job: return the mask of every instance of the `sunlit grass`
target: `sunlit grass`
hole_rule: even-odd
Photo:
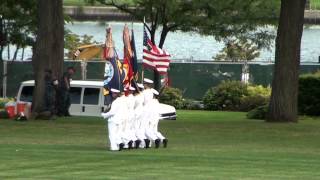
[[[317,179],[320,175],[320,140],[320,119],[302,118],[299,123],[284,124],[278,123],[266,123],[262,121],[245,119],[245,113],[229,112],[183,111],[178,111],[178,121],[161,121],[160,130],[169,138],[169,146],[165,149],[145,149],[117,152],[111,152],[107,150],[108,141],[105,122],[100,118],[76,117],[58,119],[54,121],[40,121],[18,122],[10,120],[0,120],[0,179],[129,179],[160,179],[184,180],[211,179]]]

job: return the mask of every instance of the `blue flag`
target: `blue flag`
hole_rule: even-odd
[[[114,57],[109,60],[106,61],[105,65],[104,82],[104,84],[103,82],[105,88],[110,91],[112,87],[113,88],[119,90],[121,90],[121,79],[119,69],[117,65],[117,63],[115,57]]]
[[[135,76],[137,74],[138,70],[137,56],[135,44],[134,33],[133,28],[132,30],[131,43],[132,53],[133,51],[133,56],[131,60],[131,63],[133,71],[133,75]]]

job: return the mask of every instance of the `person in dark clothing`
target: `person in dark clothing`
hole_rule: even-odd
[[[55,116],[57,112],[56,109],[56,103],[55,99],[56,97],[56,93],[58,82],[56,78],[52,75],[52,71],[50,69],[46,69],[45,72],[45,79],[44,77],[45,85],[44,103],[44,111],[50,112],[50,117],[51,117]]]
[[[59,87],[58,108],[58,115],[61,116],[70,116],[69,109],[71,104],[70,97],[70,92],[69,94],[70,88],[70,81],[72,80],[72,76],[75,72],[75,69],[72,67],[68,67],[67,70],[68,71],[64,73],[61,80],[60,79]]]

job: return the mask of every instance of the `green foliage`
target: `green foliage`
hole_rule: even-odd
[[[169,87],[165,87],[161,93],[159,97],[159,101],[162,103],[163,103],[174,106],[176,109],[180,109],[183,108],[184,104],[184,100],[182,95],[182,91],[180,89],[176,88]]]
[[[273,39],[275,37],[274,32],[270,32],[266,27],[271,24],[275,24],[279,14],[280,1],[271,0],[273,1],[255,0],[246,1],[232,0],[201,0],[203,1],[195,0],[134,0],[130,1],[118,0],[95,0],[101,4],[114,6],[123,11],[131,14],[136,19],[143,21],[144,16],[147,22],[151,23],[150,29],[151,37],[151,41],[155,40],[155,33],[158,28],[162,28],[159,45],[161,48],[168,32],[173,32],[178,30],[198,32],[202,34],[212,35],[219,41],[232,37],[233,39],[248,40],[255,43],[259,49],[262,47],[270,47]]]
[[[262,105],[264,106],[260,106],[254,109],[253,109],[247,113],[247,118],[250,119],[259,119],[263,120],[267,117],[266,116],[268,109],[268,105]]]
[[[206,93],[203,98],[204,108],[208,110],[238,110],[239,108],[241,98],[248,95],[248,91],[247,90],[246,85],[239,81],[224,81],[217,86],[213,88],[210,88]]]
[[[86,34],[81,36],[73,33],[69,30],[65,30],[64,39],[65,39],[64,48],[68,50],[68,51],[66,54],[66,55],[68,58],[72,58],[73,56],[74,51],[80,46],[85,45],[91,44],[95,44],[99,43],[93,40],[93,36],[86,35]]]
[[[243,40],[247,40],[257,45],[258,49],[263,48],[261,47],[269,48],[275,36],[275,32],[268,30],[268,26],[271,24],[276,24],[280,10],[280,1],[276,0],[269,1],[259,0],[242,1],[236,0],[203,0],[201,2],[194,0],[191,6],[198,11],[193,14],[201,14],[201,16],[194,16],[190,18],[190,24],[193,24],[195,30],[202,34],[213,35],[217,41],[222,41],[229,38]]]
[[[182,109],[191,110],[199,110],[203,109],[203,104],[202,106],[201,102],[192,100],[193,99],[185,99],[184,102]]]
[[[36,18],[37,4],[35,0],[11,1],[13,0],[2,0],[0,4],[0,8],[1,12],[0,13],[1,19],[0,23],[2,23],[3,31],[1,35],[1,47],[10,45],[11,44],[16,45],[16,51],[27,46],[32,46],[34,43],[34,36],[37,28],[36,23]],[[2,54],[0,54],[0,58],[2,61]],[[2,48],[0,52],[2,53]],[[14,59],[15,57],[11,58]]]
[[[223,81],[222,83],[215,87],[209,89],[206,93],[203,98],[204,108],[208,110],[220,110],[243,111],[248,111],[259,106],[264,105],[268,103],[271,90],[270,88],[265,88],[261,86],[247,85],[239,81]]]
[[[319,116],[320,114],[320,71],[317,72],[313,74],[307,74],[300,76],[299,81],[299,85],[298,104],[299,112],[302,114],[308,115]]]
[[[259,57],[260,53],[258,47],[253,43],[246,40],[240,40],[228,39],[226,40],[225,41],[225,47],[218,53],[214,59],[218,61],[231,61],[235,62],[239,61],[243,61],[247,60],[250,61],[258,57]]]
[[[250,96],[245,96],[241,98],[239,107],[239,111],[243,111],[246,112],[251,110],[257,107],[268,104],[270,96],[269,98],[269,96],[253,95],[248,95]]]
[[[11,101],[15,101],[14,100],[13,98],[0,98],[0,109],[4,109],[5,108],[5,104]]]
[[[268,104],[270,98],[271,92],[271,88],[269,87],[266,88],[260,85],[248,85],[247,87],[248,95],[241,98],[239,110],[242,111],[249,111],[257,107],[262,106]]]
[[[251,96],[260,96],[258,95],[265,97],[270,97],[271,93],[271,88],[269,87],[264,87],[261,85],[249,85],[248,87],[247,85],[248,94]]]

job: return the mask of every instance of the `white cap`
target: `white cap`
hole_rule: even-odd
[[[153,89],[151,89],[154,95],[159,95],[159,92],[156,90],[152,88]]]
[[[153,81],[147,78],[144,78],[144,83],[147,83],[152,84],[153,82]]]
[[[120,91],[116,89],[112,88],[111,89],[110,91],[114,93],[120,93]]]
[[[129,89],[130,91],[134,91],[136,89],[134,87],[130,86]]]
[[[144,88],[143,84],[137,83],[137,86],[142,89],[144,89]]]

